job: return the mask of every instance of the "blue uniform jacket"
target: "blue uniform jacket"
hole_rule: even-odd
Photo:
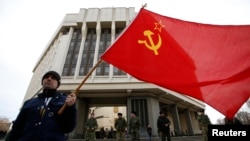
[[[62,93],[56,92],[52,97],[47,106],[45,103],[45,99],[49,97],[42,95],[44,94],[39,94],[38,97],[30,99],[25,102],[18,115],[8,136],[7,141],[66,141],[65,134],[71,132],[74,128],[76,124],[76,109],[75,105],[66,108],[62,114],[60,115],[57,114],[58,110],[62,107],[66,99],[66,95]],[[44,107],[45,111],[42,117],[41,115],[42,113],[41,107]]]

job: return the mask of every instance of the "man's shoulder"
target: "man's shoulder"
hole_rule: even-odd
[[[26,104],[33,103],[41,100],[40,99],[39,97],[33,97],[29,99],[24,102],[24,106]]]
[[[67,94],[62,92],[57,92],[56,95],[59,96],[63,97],[67,97]]]

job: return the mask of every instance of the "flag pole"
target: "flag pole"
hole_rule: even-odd
[[[76,96],[77,95],[79,91],[82,86],[86,81],[88,78],[96,68],[102,61],[103,60],[99,60],[93,67],[91,70],[86,76],[83,80],[78,86],[75,90],[74,92]],[[62,114],[67,105],[66,104],[65,102],[64,104],[60,109],[58,112],[59,115]]]
[[[142,5],[142,8],[145,8],[147,5],[147,3],[146,3]]]

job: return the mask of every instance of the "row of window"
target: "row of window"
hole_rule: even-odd
[[[82,40],[82,34],[80,29],[74,29],[74,31],[70,42],[69,47],[64,66],[62,75],[65,76],[73,76],[75,73],[77,62],[80,53],[81,55],[81,60],[79,72],[77,72],[79,76],[84,76],[92,69],[93,65],[95,50],[97,39],[96,29],[92,28],[93,29],[89,28],[87,32],[86,38],[84,42],[84,45],[83,52],[80,52],[80,47]],[[98,53],[98,57],[100,57],[109,46],[111,43],[111,28],[102,28],[101,36],[99,44]],[[108,63],[104,62],[103,61],[96,69],[96,75],[99,76],[109,75],[109,69],[110,65]],[[114,67],[113,71],[113,75],[125,75],[126,73],[121,70],[117,69],[119,68]],[[115,37],[116,37],[120,34],[123,29],[124,28],[117,28],[115,33]]]

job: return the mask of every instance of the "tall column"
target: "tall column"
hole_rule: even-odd
[[[193,126],[190,114],[190,111],[187,109],[185,112],[185,116],[188,130],[188,135],[193,135],[193,129],[192,124]]]
[[[85,116],[89,114],[88,112],[88,108],[89,108],[86,101],[83,99],[78,99],[77,102],[77,124],[73,132],[74,135],[73,136],[77,138],[83,138],[84,134],[84,128],[85,122],[88,117],[89,116]]]
[[[149,114],[148,110],[148,106],[147,97],[136,97],[131,98],[128,98],[128,102],[130,106],[127,107],[131,107],[127,109],[128,113],[128,118],[130,115],[131,111],[135,111],[137,112],[137,116],[139,117],[141,125],[140,123],[140,137],[143,138],[147,137],[148,136],[146,131],[147,125],[149,121],[150,120],[148,116]]]
[[[174,124],[174,127],[175,135],[181,135],[181,127],[180,120],[177,107],[175,103],[174,106],[173,104],[170,108],[170,111],[172,115]]]
[[[154,137],[158,137],[157,121],[159,114],[160,111],[159,102],[158,100],[150,97],[140,97],[136,98],[128,98],[127,106],[128,118],[129,120],[129,116],[132,110],[138,109],[140,110],[136,110],[138,114],[140,114],[141,123],[143,120],[144,125],[141,125],[140,134],[142,138],[144,138],[148,137],[148,135],[146,131],[147,125],[150,124],[152,128],[152,136]],[[146,101],[145,105],[144,103],[143,105],[145,99]]]
[[[148,98],[147,101],[148,110],[149,124],[151,125],[152,129],[152,136],[154,137],[158,137],[157,126],[157,121],[159,114],[160,111],[159,102],[157,99],[152,98]]]

